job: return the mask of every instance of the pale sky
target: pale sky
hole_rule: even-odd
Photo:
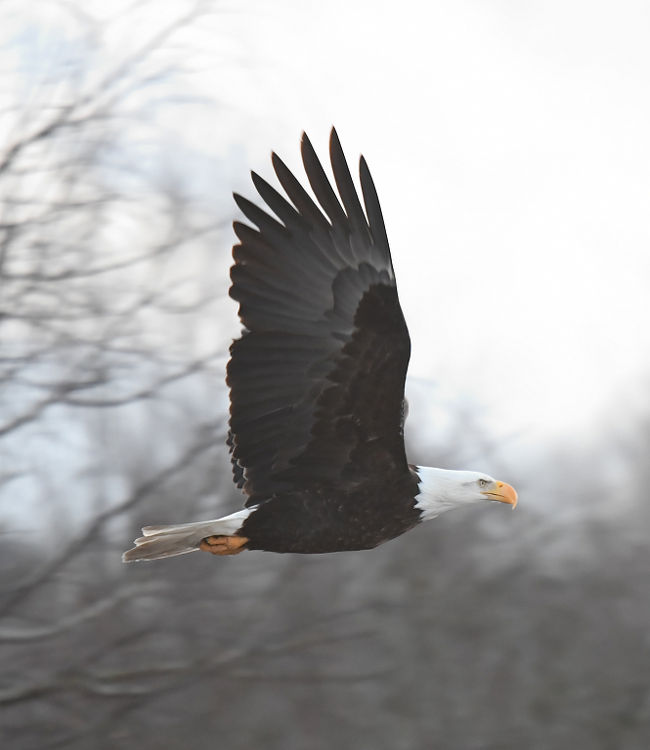
[[[645,2],[462,0],[387,3],[359,1],[241,0],[214,4],[212,13],[179,37],[185,73],[180,93],[203,97],[206,101],[160,110],[165,152],[185,161],[190,178],[217,207],[228,206],[230,189],[245,190],[251,197],[247,169],[271,176],[269,152],[276,149],[302,179],[297,149],[301,130],[307,130],[318,152],[325,157],[328,129],[335,123],[353,169],[360,151],[367,157],[382,201],[402,302],[413,340],[412,382],[437,382],[433,398],[465,399],[483,405],[495,435],[522,434],[528,439],[587,433],[610,403],[633,409],[645,395],[642,378],[650,373],[649,243],[650,151],[650,5]],[[179,0],[137,5],[141,21],[122,24],[106,44],[116,55],[189,4]],[[426,389],[412,388],[411,409],[428,409]],[[106,4],[87,2],[79,7],[104,8]]]

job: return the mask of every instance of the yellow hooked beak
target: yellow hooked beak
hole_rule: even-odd
[[[518,496],[516,490],[510,485],[497,480],[496,485],[496,489],[482,492],[488,499],[510,504],[514,510],[518,501]]]

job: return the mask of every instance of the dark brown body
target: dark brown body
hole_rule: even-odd
[[[352,489],[344,495],[339,488],[318,487],[284,493],[261,503],[248,518],[237,533],[249,539],[246,548],[282,553],[286,552],[312,554],[373,548],[408,531],[420,522],[421,512],[413,503],[418,491],[417,477],[411,472],[388,487],[377,482],[374,486],[366,482],[358,489]]]

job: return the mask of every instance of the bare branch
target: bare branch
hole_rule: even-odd
[[[7,642],[32,642],[53,637],[99,617],[108,612],[121,602],[145,594],[160,592],[163,588],[163,583],[153,583],[125,586],[119,589],[111,595],[100,599],[88,606],[77,610],[71,615],[57,622],[40,627],[8,626],[0,627],[0,641]]]
[[[97,541],[102,529],[112,519],[133,508],[146,497],[157,490],[165,483],[190,466],[201,456],[215,445],[214,429],[217,425],[208,423],[197,434],[196,440],[189,445],[180,456],[167,467],[139,485],[129,496],[107,509],[97,514],[80,535],[74,540],[67,542],[54,558],[47,560],[38,571],[11,596],[6,599],[3,604],[4,617],[23,601],[34,591],[54,578],[67,563]]]

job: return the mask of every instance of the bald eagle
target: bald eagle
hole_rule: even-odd
[[[240,242],[234,246],[230,296],[238,302],[243,334],[231,345],[227,376],[231,407],[228,439],[235,483],[246,496],[245,509],[217,519],[176,525],[143,527],[143,535],[123,557],[124,561],[151,560],[203,550],[219,555],[232,555],[247,549],[286,553],[322,553],[373,548],[450,509],[492,500],[516,506],[517,494],[511,486],[480,472],[447,470],[408,464],[403,433],[405,414],[404,387],[410,352],[410,339],[399,301],[386,231],[375,187],[364,157],[359,160],[363,207],[354,185],[335,129],[331,130],[330,155],[337,195],[306,135],[302,137],[301,149],[304,168],[318,205],[275,152],[271,160],[285,197],[253,171],[253,185],[275,217],[236,193],[235,201],[252,226],[235,221],[234,230]]]

